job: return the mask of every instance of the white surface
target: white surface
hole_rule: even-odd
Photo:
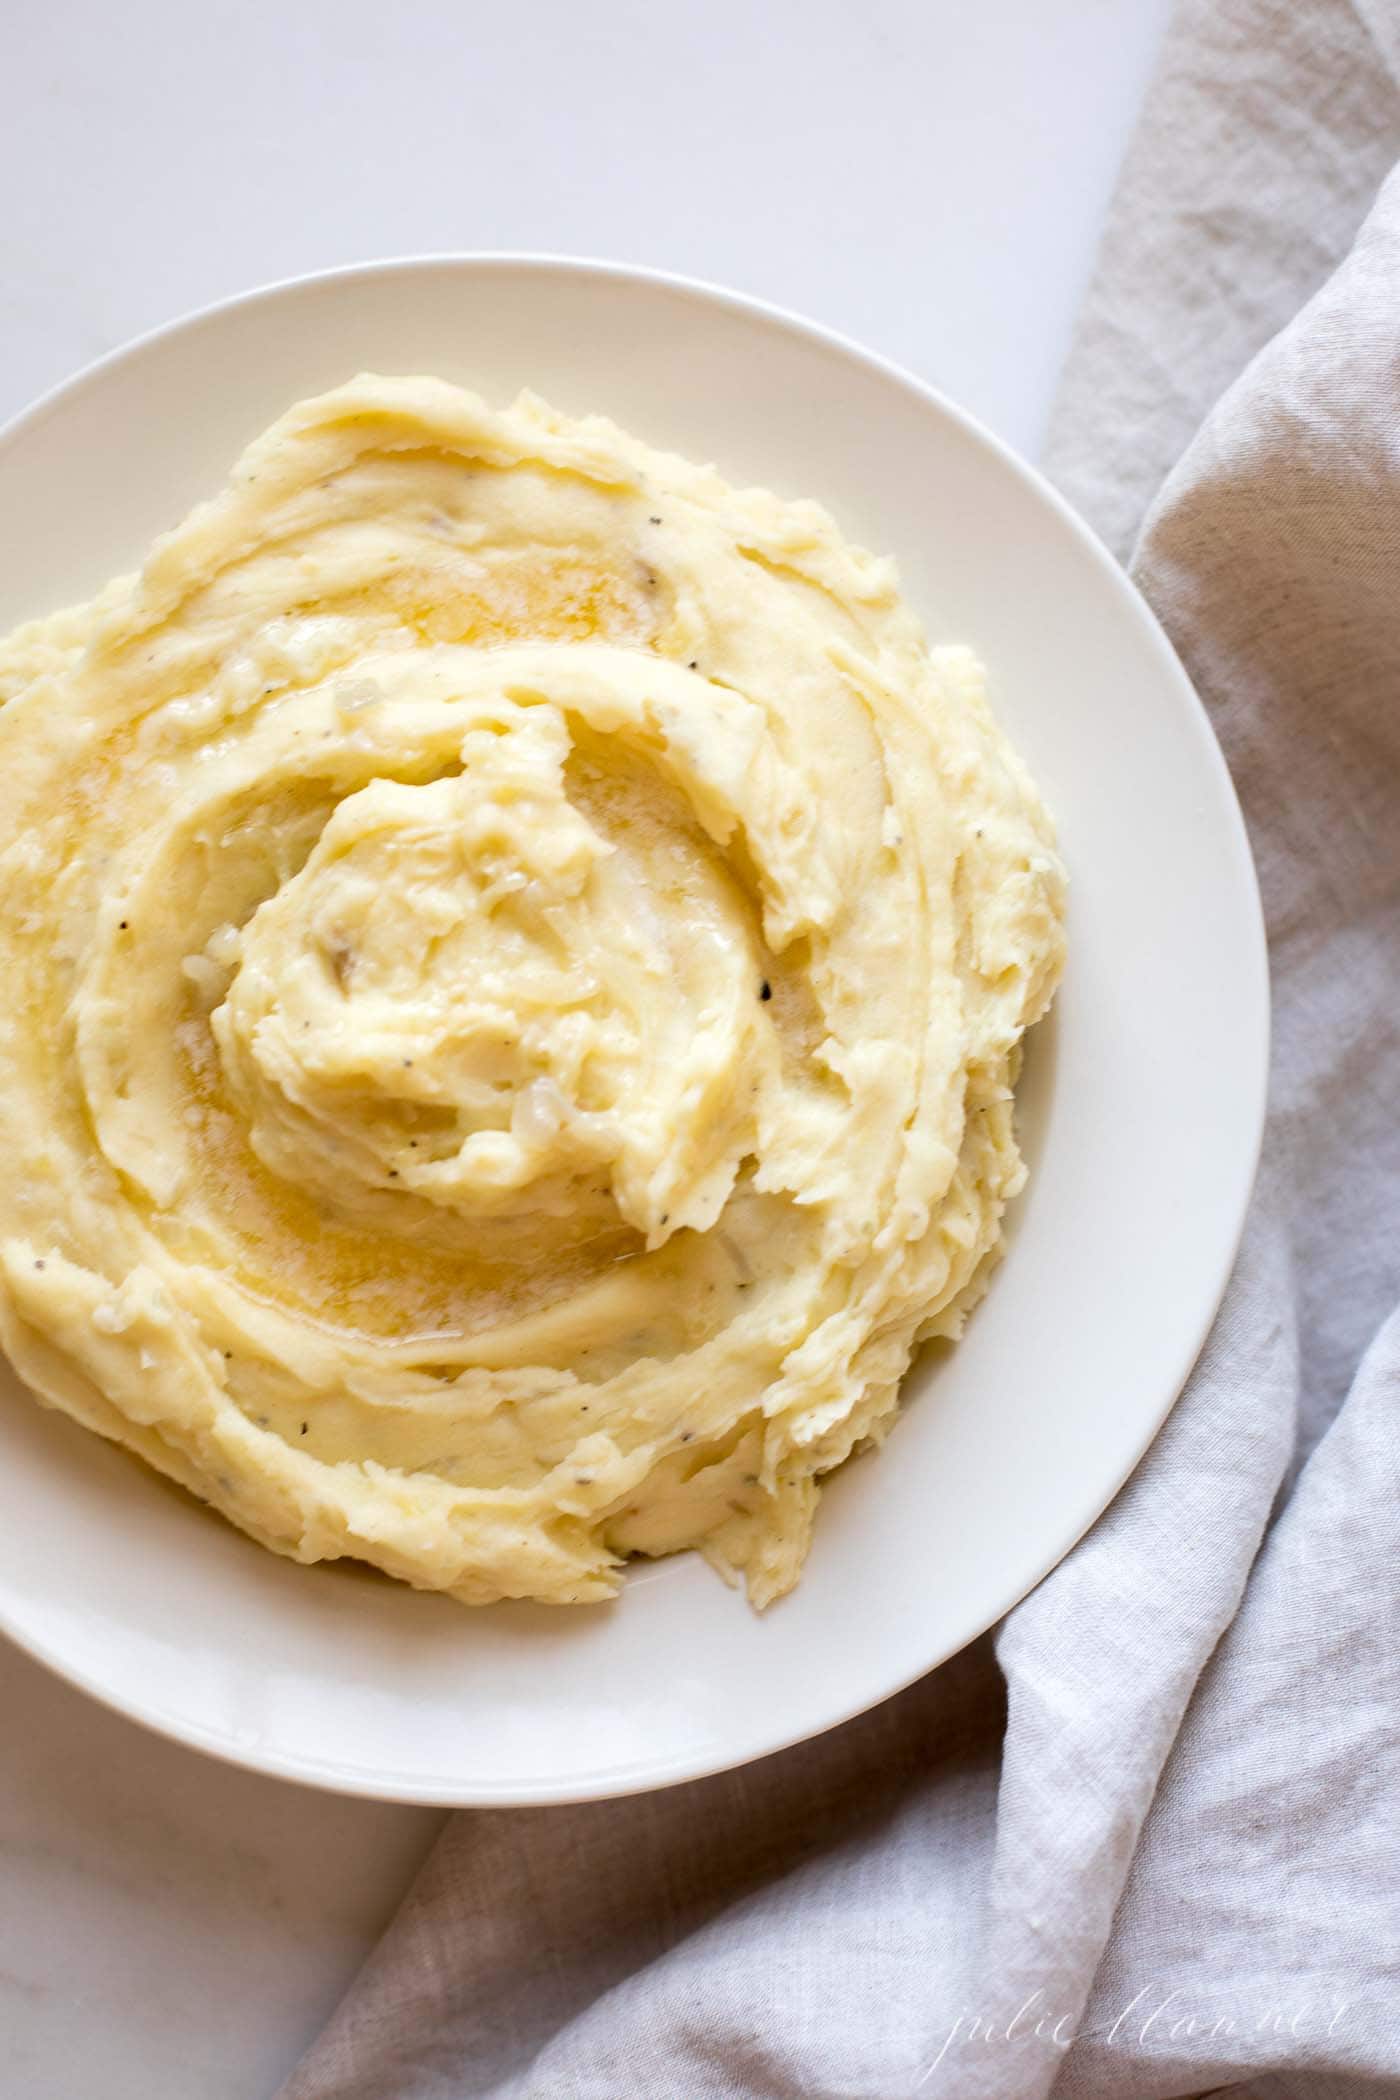
[[[1111,186],[1169,0],[676,0],[514,0],[488,7],[451,0],[319,0],[283,7],[266,0],[49,2],[0,10],[6,310],[0,417],[92,357],[176,314],[260,282],[382,254],[496,248],[600,255],[722,281],[847,331],[942,387],[1023,451],[1036,444]]]
[[[109,362],[0,439],[0,631],[26,612],[88,595],[221,480],[225,465],[288,404],[362,369],[431,372],[507,399],[524,378],[563,410],[600,409],[655,444],[783,492],[817,496],[860,543],[895,554],[907,594],[937,639],[971,641],[988,665],[997,712],[1054,810],[1071,872],[1070,968],[1050,1024],[1033,1039],[1017,1115],[1032,1188],[1011,1216],[1011,1254],[960,1344],[912,1370],[890,1454],[845,1468],[824,1494],[814,1547],[797,1592],[759,1619],[693,1554],[643,1568],[611,1607],[578,1613],[508,1604],[465,1613],[440,1597],[266,1555],[128,1459],[48,1414],[0,1402],[0,1469],[13,1503],[0,1534],[0,1626],[102,1696],[184,1739],[266,1770],[395,1800],[516,1804],[626,1792],[743,1762],[847,1718],[920,1675],[1002,1615],[1092,1521],[1142,1453],[1188,1370],[1224,1287],[1253,1173],[1266,1087],[1267,973],[1254,873],[1230,782],[1199,703],[1124,575],[1025,468],[935,397],[860,353],[735,299],[611,268],[489,260],[408,264],[329,275],[215,310]]]
[[[434,1814],[316,1795],[199,1758],[110,1714],[0,1642],[0,1712],[6,1717],[0,1761],[0,2091],[7,2100],[212,2100],[269,2094],[379,1933],[437,1828]]]
[[[0,16],[0,72],[10,90],[0,140],[7,326],[0,338],[0,416],[130,334],[244,284],[381,251],[490,245],[579,250],[689,269],[786,302],[861,337],[952,392],[1023,449],[1036,443],[1113,176],[1167,12],[1168,0],[910,0],[906,6],[770,5],[760,17],[740,0],[700,8],[527,6],[472,15],[447,0],[413,7],[224,5],[191,11],[174,0],[142,0],[119,11],[69,2]],[[233,2100],[266,2095],[354,1966],[436,1820],[426,1812],[333,1800],[227,1771],[103,1713],[6,1649],[0,1670],[0,2082],[8,2100],[152,2100],[169,2091]],[[62,1949],[36,1922],[45,1910],[64,1921]]]

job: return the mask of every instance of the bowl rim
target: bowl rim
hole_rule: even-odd
[[[959,1647],[922,1665],[870,1698],[860,1696],[813,1727],[805,1724],[755,1750],[701,1752],[661,1769],[621,1768],[561,1784],[469,1783],[450,1791],[436,1782],[357,1773],[255,1744],[244,1745],[156,1702],[129,1698],[90,1676],[0,1609],[0,1633],[62,1680],[136,1725],[237,1768],[348,1797],[441,1808],[549,1806],[629,1796],[701,1779],[777,1754],[855,1719],[902,1692],[981,1637],[1044,1580],[1099,1520],[1149,1451],[1185,1387],[1212,1327],[1235,1267],[1256,1182],[1265,1128],[1271,1035],[1271,993],[1266,925],[1255,862],[1234,782],[1203,703],[1152,608],[1098,536],[1038,467],[929,381],[844,332],[782,305],[699,277],[645,264],[541,250],[465,249],[392,254],[299,272],[228,294],[160,322],[76,369],[0,424],[0,468],[9,445],[62,409],[111,370],[168,338],[320,284],[366,280],[435,269],[543,272],[658,287],[700,304],[718,306],[835,354],[908,393],[957,428],[1049,510],[1132,613],[1145,641],[1180,691],[1199,754],[1213,773],[1241,887],[1237,903],[1252,946],[1253,1122],[1219,1284],[1183,1347],[1177,1367],[1131,1458],[1105,1494],[1096,1488],[1088,1516],[1077,1510],[1038,1576],[1010,1584]]]

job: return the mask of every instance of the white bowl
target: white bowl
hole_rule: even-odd
[[[305,1570],[262,1551],[120,1452],[32,1403],[9,1373],[0,1400],[0,1625],[27,1650],[114,1707],[183,1741],[268,1772],[366,1795],[443,1804],[568,1801],[658,1786],[737,1764],[829,1727],[900,1689],[994,1622],[1068,1550],[1118,1489],[1170,1409],[1212,1319],[1240,1233],[1263,1123],[1268,979],[1255,877],[1235,795],[1204,714],[1151,615],[1110,559],[1043,482],[961,412],[867,352],[749,300],[651,273],[554,259],[481,256],[384,263],[264,289],[176,324],[106,359],[30,410],[0,437],[0,627],[89,594],[220,483],[243,445],[294,400],[364,370],[438,373],[502,402],[527,384],[568,412],[604,411],[649,441],[717,464],[730,480],[821,499],[855,540],[894,555],[933,638],[970,641],[989,663],[996,707],[1056,812],[1072,880],[1070,969],[1052,1019],[1034,1037],[1020,1100],[1031,1187],[1015,1209],[1008,1259],[962,1342],[910,1375],[904,1417],[881,1455],[855,1461],[829,1486],[799,1590],[760,1619],[692,1555],[640,1568],[615,1606],[569,1611],[513,1604],[472,1611],[345,1567]]]

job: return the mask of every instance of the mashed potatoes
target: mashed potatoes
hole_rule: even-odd
[[[0,1336],[38,1395],[138,1453],[272,1549],[305,1562],[346,1555],[473,1604],[507,1596],[585,1603],[614,1593],[625,1556],[697,1545],[761,1605],[793,1585],[807,1549],[821,1476],[892,1426],[900,1380],[921,1337],[956,1336],[998,1253],[1004,1204],[1022,1183],[1010,1100],[1021,1034],[1045,1009],[1061,966],[1063,877],[1043,808],[988,712],[980,667],[964,649],[929,651],[887,565],[845,544],[823,510],[749,489],[527,397],[500,414],[443,382],[367,377],[294,409],[245,454],[228,489],[157,545],[140,574],[0,642],[0,1145]]]

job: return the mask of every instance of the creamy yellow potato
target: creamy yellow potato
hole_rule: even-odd
[[[824,1474],[892,1426],[901,1378],[921,1338],[957,1335],[998,1254],[1004,1206],[1023,1181],[1011,1115],[1019,1039],[1049,1001],[1062,963],[1063,876],[1044,809],[989,713],[980,666],[964,649],[929,650],[887,564],[849,546],[821,508],[752,490],[527,396],[503,412],[431,378],[365,378],[295,408],[245,454],[229,485],[88,606],[32,623],[0,645],[0,1150],[0,1338],[38,1396],[143,1456],[267,1546],[304,1562],[347,1555],[472,1604],[509,1596],[584,1603],[613,1595],[626,1557],[696,1546],[763,1605],[797,1580]]]

